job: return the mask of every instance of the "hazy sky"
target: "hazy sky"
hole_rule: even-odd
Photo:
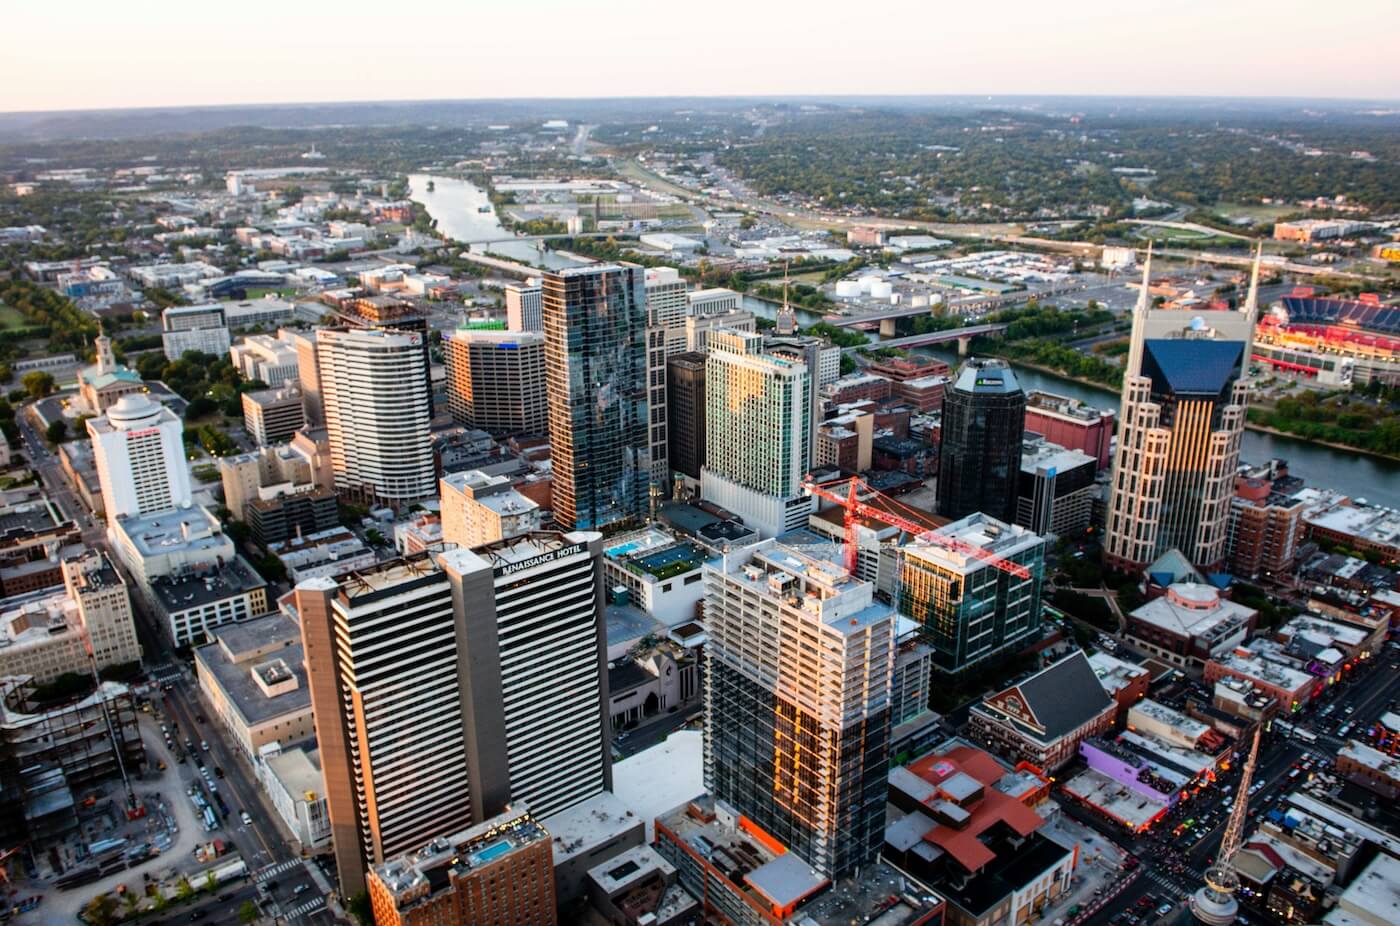
[[[503,97],[684,95],[1056,93],[1400,98],[1400,29],[1395,0],[1115,0],[883,0],[879,2],[720,0],[562,2],[558,0],[374,0],[239,0],[229,3],[142,0],[14,0],[4,4],[5,52],[0,57],[0,111],[263,102]]]

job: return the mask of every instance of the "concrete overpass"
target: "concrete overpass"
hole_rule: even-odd
[[[843,353],[869,349],[915,347],[957,341],[959,356],[967,356],[971,339],[978,336],[1000,333],[1008,328],[1007,323],[978,325],[883,340],[852,347],[843,348]]]
[[[856,328],[878,323],[881,336],[888,338],[897,336],[896,325],[898,319],[932,315],[942,310],[959,315],[993,310],[1024,302],[1035,296],[1043,294],[1027,291],[1016,292],[963,298],[930,306],[900,306],[849,315],[829,315],[823,320],[834,327],[847,328]]]

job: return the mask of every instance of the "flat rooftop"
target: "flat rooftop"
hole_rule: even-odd
[[[604,791],[579,804],[545,818],[540,822],[551,836],[554,863],[557,867],[581,855],[587,855],[600,846],[634,829],[644,834],[644,821],[618,799],[613,793]]]
[[[1031,550],[1045,543],[1042,537],[1023,527],[1009,524],[978,512],[934,530],[934,536],[1006,559]],[[904,548],[907,555],[931,562],[946,570],[965,574],[989,567],[985,561],[967,552],[947,548],[930,541],[915,540]]]
[[[276,612],[253,620],[224,625],[209,632],[215,641],[195,648],[195,658],[215,680],[227,698],[250,726],[264,723],[279,717],[310,712],[311,699],[299,629],[290,619]],[[296,680],[296,686],[285,692],[269,697],[253,676],[254,670],[278,659]],[[222,643],[230,639],[239,647],[252,648],[255,640],[258,646],[276,646],[275,650],[257,658],[235,662]]]
[[[1138,830],[1145,826],[1167,809],[1168,805],[1129,788],[1110,777],[1094,769],[1087,769],[1062,785],[1066,792],[1101,810],[1131,829]]]
[[[814,616],[832,630],[846,635],[863,633],[878,622],[893,620],[894,610],[873,600],[873,584],[856,578],[846,572],[839,544],[827,543],[799,548],[771,539],[726,553],[713,568],[765,598],[788,597],[796,591],[797,608]]]
[[[920,921],[940,905],[943,899],[924,889],[911,889],[909,879],[881,861],[863,867],[859,875],[830,882],[794,852],[775,853],[750,834],[739,829],[729,829],[713,817],[713,801],[706,797],[658,817],[658,823],[666,827],[697,855],[729,875],[728,885],[737,893],[746,895],[764,909],[795,904],[797,908],[782,922],[816,926],[844,926],[851,923],[903,926]]]
[[[1150,601],[1131,612],[1131,617],[1181,637],[1201,638],[1212,644],[1220,642],[1243,628],[1256,611],[1219,596],[1218,591],[1211,586],[1192,583],[1181,583],[1170,586],[1168,593]]]
[[[167,612],[174,613],[218,602],[266,586],[266,581],[259,575],[239,556],[217,568],[201,570],[197,573],[178,576],[164,576],[153,579],[149,585]]]
[[[548,838],[549,834],[529,813],[523,802],[518,802],[513,809],[458,833],[435,839],[418,851],[373,866],[372,871],[390,891],[400,909],[417,904],[450,885],[452,874],[464,876],[505,856]],[[411,900],[406,896],[426,884],[430,888],[427,894]]]
[[[141,516],[122,516],[117,519],[121,531],[126,534],[143,558],[178,551],[195,552],[206,551],[213,555],[232,553],[233,543],[223,532],[218,520],[204,508],[195,506],[187,509],[173,510]]]

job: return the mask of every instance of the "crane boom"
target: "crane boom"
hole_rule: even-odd
[[[856,531],[860,518],[868,518],[890,524],[915,536],[918,540],[975,558],[1020,579],[1030,579],[1030,570],[1025,566],[964,542],[938,534],[937,529],[902,516],[897,513],[872,504],[860,497],[861,488],[871,497],[886,498],[858,477],[819,484],[810,478],[804,480],[803,488],[810,493],[845,508],[845,564],[848,572],[855,575],[858,555]],[[847,490],[844,494],[834,490],[843,486]]]

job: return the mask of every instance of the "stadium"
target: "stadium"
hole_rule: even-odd
[[[1378,381],[1390,385],[1400,384],[1400,307],[1383,305],[1375,295],[1367,294],[1356,300],[1317,297],[1297,293],[1285,297],[1256,326],[1253,359],[1288,373],[1313,378],[1324,384],[1340,386],[1363,385]]]

